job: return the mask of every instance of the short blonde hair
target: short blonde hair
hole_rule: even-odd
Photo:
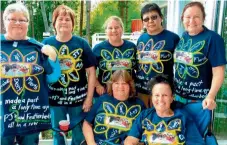
[[[113,94],[113,92],[112,87],[113,83],[117,82],[119,79],[123,79],[123,81],[124,81],[128,84],[129,84],[130,89],[129,92],[129,98],[134,97],[135,97],[136,92],[135,87],[134,81],[131,76],[127,70],[116,70],[112,75],[111,79],[107,84],[107,92],[111,97]]]
[[[27,7],[21,3],[15,3],[8,5],[5,9],[3,14],[3,18],[4,24],[7,19],[8,15],[10,15],[10,14],[15,12],[19,12],[23,13],[27,20],[28,21],[30,20],[29,13]]]
[[[121,18],[117,16],[111,16],[104,22],[103,26],[104,30],[106,30],[109,23],[113,20],[117,21],[120,25],[124,33],[124,25]]]

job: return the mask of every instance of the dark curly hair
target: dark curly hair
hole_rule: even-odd
[[[158,75],[154,77],[149,81],[148,86],[151,90],[151,92],[150,90],[152,96],[152,91],[153,87],[157,84],[163,83],[169,85],[171,89],[173,95],[174,93],[174,87],[172,79],[170,78],[166,75],[161,74],[159,75]]]

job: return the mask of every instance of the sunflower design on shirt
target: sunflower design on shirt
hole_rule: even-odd
[[[172,58],[172,54],[170,51],[166,50],[161,50],[164,48],[165,44],[165,40],[158,41],[157,43],[154,43],[153,39],[151,39],[145,44],[145,46],[143,42],[140,42],[137,47],[137,58],[139,61],[139,71],[143,71],[145,74],[149,74],[152,70],[156,72],[157,73],[163,73],[164,69],[163,61],[168,61]]]
[[[61,85],[65,87],[67,87],[69,85],[70,81],[74,82],[78,82],[80,79],[80,77],[78,71],[83,67],[83,63],[81,58],[83,51],[83,49],[82,48],[78,48],[74,50],[71,52],[69,52],[69,49],[67,45],[62,45],[58,52],[58,56],[60,64],[62,74],[61,75],[60,79],[58,80]]]
[[[161,145],[165,144],[172,145],[183,145],[185,142],[185,138],[183,134],[181,134],[181,120],[179,119],[175,119],[171,121],[167,124],[163,121],[162,121],[157,124],[155,124],[151,123],[151,121],[147,119],[144,119],[142,123],[142,128],[143,126],[144,131],[142,135],[142,141],[146,143],[148,145]]]
[[[207,62],[208,59],[207,58],[202,52],[199,52],[204,48],[205,42],[206,41],[199,41],[196,43],[192,45],[192,39],[189,39],[186,43],[182,37],[180,41],[179,44],[178,44],[174,54],[174,58],[176,73],[182,78],[189,76],[193,78],[198,78],[200,74],[199,75],[199,71],[198,66],[200,66]]]
[[[103,70],[104,72],[102,78],[102,82],[105,83],[109,81],[112,75],[113,71],[121,69],[124,69],[131,70],[134,65],[134,50],[133,48],[128,49],[123,52],[121,52],[121,50],[117,48],[115,48],[112,53],[109,51],[105,49],[101,50],[101,53],[102,61],[99,62],[99,68]]]
[[[100,113],[96,115],[95,120],[96,126],[95,124],[94,132],[97,134],[103,134],[105,137],[105,139],[109,139],[114,137],[119,136],[124,133],[129,131],[135,118],[138,116],[141,111],[141,106],[139,105],[134,105],[128,108],[126,104],[122,102],[119,103],[115,106],[112,104],[108,102],[103,102],[103,105],[104,113]],[[112,142],[118,143],[120,142],[118,138],[117,138]]]
[[[40,83],[38,78],[37,77],[38,75],[43,73],[45,69],[41,66],[37,64],[38,52],[35,51],[31,52],[24,56],[23,55],[19,50],[16,49],[11,52],[9,56],[4,52],[0,50],[0,59],[1,65],[0,63],[1,73],[1,90],[0,94],[4,93],[5,92],[11,87],[14,92],[18,95],[20,95],[24,89],[28,90],[32,92],[39,92],[40,88]]]

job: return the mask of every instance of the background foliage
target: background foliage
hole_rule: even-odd
[[[140,19],[140,10],[142,1],[105,1],[101,3],[91,12],[91,32],[92,34],[97,33],[104,32],[104,30],[102,27],[106,19],[111,16],[115,15],[121,17],[123,21],[125,29],[125,32],[131,32],[131,20],[134,19]]]
[[[86,14],[85,9],[84,7],[84,11],[83,18],[83,22],[80,22],[80,16],[81,2],[77,0],[64,1],[62,0],[61,1],[57,0],[53,0],[51,1],[43,1],[45,7],[45,11],[47,18],[49,29],[48,31],[52,34],[54,34],[53,32],[53,28],[51,22],[53,10],[60,4],[64,4],[70,7],[75,11],[76,15],[76,26],[74,32],[75,34],[79,34],[79,23],[83,23],[82,31],[82,35],[86,35],[86,33],[90,33],[90,37],[91,36],[95,33],[105,32],[104,31],[102,27],[102,26],[107,18],[110,16],[115,15],[121,17],[124,23],[125,31],[126,32],[131,32],[131,20],[134,19],[140,19],[140,11],[142,0],[136,1],[114,1],[114,0],[98,2],[97,6],[94,8],[92,8],[90,22],[90,32],[86,32],[86,27],[85,23],[86,19]],[[30,16],[30,20],[28,36],[33,37],[40,41],[43,39],[43,32],[45,32],[45,30],[42,12],[41,5],[42,1],[34,0],[32,1],[25,1],[25,4],[29,10]],[[4,11],[5,7],[9,4],[17,2],[15,1],[17,0],[13,0],[9,1],[2,1],[1,4],[1,10]],[[85,7],[85,3],[84,6]]]

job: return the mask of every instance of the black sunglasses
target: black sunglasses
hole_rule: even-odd
[[[148,22],[150,19],[154,21],[155,20],[159,17],[156,15],[152,15],[152,16],[144,18],[143,20],[144,22]]]

